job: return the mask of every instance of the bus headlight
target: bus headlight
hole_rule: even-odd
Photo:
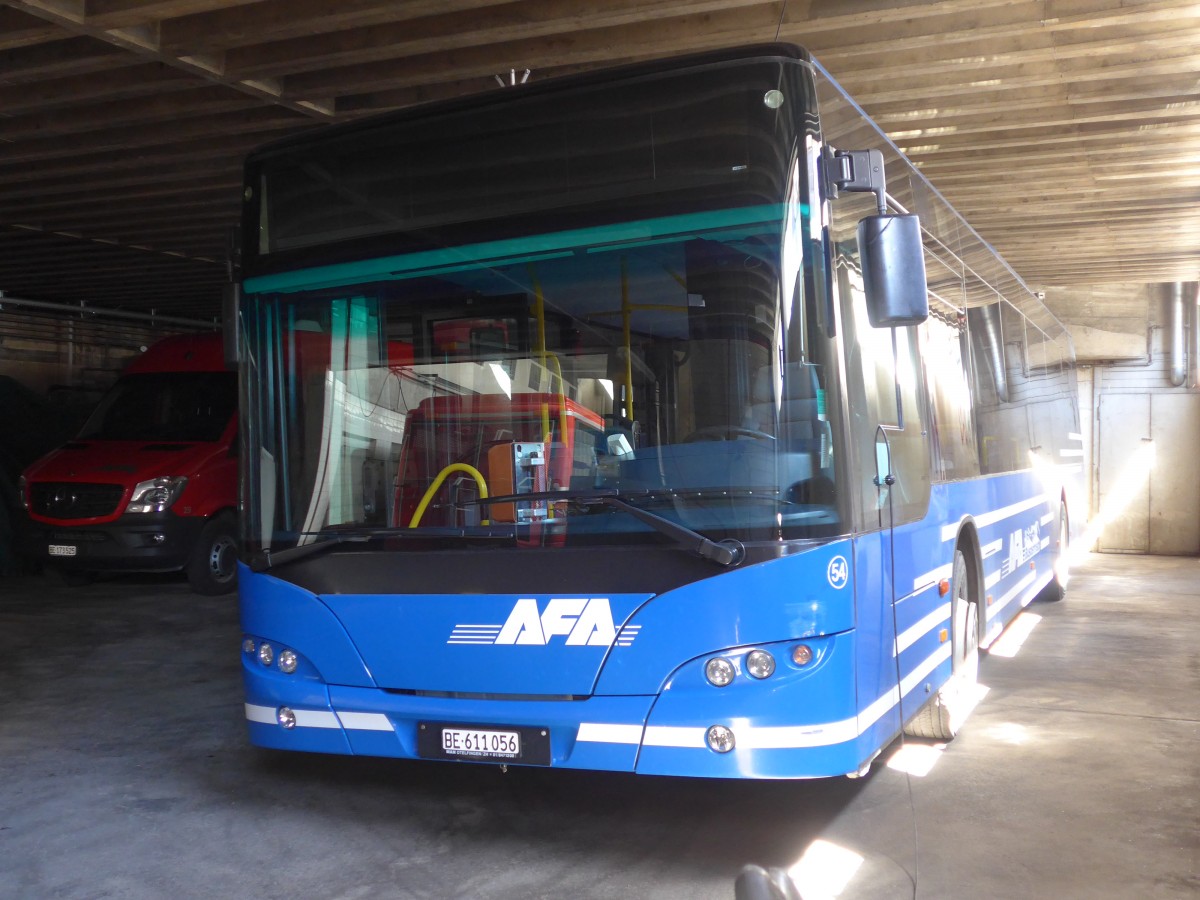
[[[724,687],[732,682],[736,673],[733,664],[726,658],[719,657],[708,660],[705,667],[705,675],[710,684],[717,687]]]
[[[135,486],[125,512],[130,513],[141,513],[162,512],[168,508],[177,500],[187,484],[187,478],[180,476],[164,476],[140,482]]]
[[[274,660],[274,649],[269,643],[263,642],[258,649],[258,659],[263,666],[269,667]]]
[[[280,725],[286,729],[291,729],[295,727],[296,723],[296,717],[294,712],[288,707],[280,707],[277,711],[277,719]]]
[[[759,649],[750,652],[747,657],[746,664],[747,672],[753,677],[759,679],[765,679],[774,673],[776,666],[774,658],[770,653],[764,650]]]
[[[296,671],[298,664],[298,658],[296,653],[288,648],[279,653],[278,662],[279,669],[286,674],[291,674]]]
[[[709,728],[706,734],[706,739],[709,747],[714,751],[720,753],[727,753],[734,749],[735,745],[735,738],[733,732],[725,726],[721,725],[714,725]]]

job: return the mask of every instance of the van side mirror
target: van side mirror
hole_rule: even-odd
[[[928,318],[929,311],[926,274],[919,221],[916,215],[876,215],[862,218],[858,225],[858,240],[869,321],[873,327],[900,327],[920,324]]]
[[[222,327],[224,354],[224,361],[227,369],[236,370],[240,359],[239,348],[238,323],[240,308],[240,286],[235,283],[229,283],[224,286],[222,301]]]

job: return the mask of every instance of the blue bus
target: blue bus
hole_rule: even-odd
[[[246,164],[240,282],[230,293],[227,318],[240,366],[243,471],[240,593],[246,718],[253,744],[292,751],[725,778],[801,778],[861,774],[901,730],[947,740],[959,729],[982,649],[1037,595],[1061,596],[1068,537],[1084,510],[1074,499],[1081,459],[1072,347],[1063,327],[802,48],[775,43],[641,64],[418,107],[285,140],[252,153]]]

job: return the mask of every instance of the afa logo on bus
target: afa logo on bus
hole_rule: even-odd
[[[563,638],[566,646],[628,646],[636,636],[639,626],[624,626],[618,635],[608,598],[551,598],[544,609],[540,611],[537,600],[530,598],[518,599],[503,625],[455,625],[447,644],[527,645],[546,646],[556,638]]]

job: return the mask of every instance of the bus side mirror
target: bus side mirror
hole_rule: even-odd
[[[916,215],[881,215],[866,216],[858,223],[858,241],[869,320],[872,327],[900,327],[920,324],[928,318],[929,311],[926,274],[919,221]]]
[[[887,194],[884,158],[880,150],[844,151],[828,148],[824,163],[831,199],[836,199],[839,191],[875,193],[879,214],[865,217],[858,223],[858,242],[869,320],[873,327],[898,327],[921,324],[928,316],[927,283],[919,221],[916,215],[894,215],[886,213]]]

